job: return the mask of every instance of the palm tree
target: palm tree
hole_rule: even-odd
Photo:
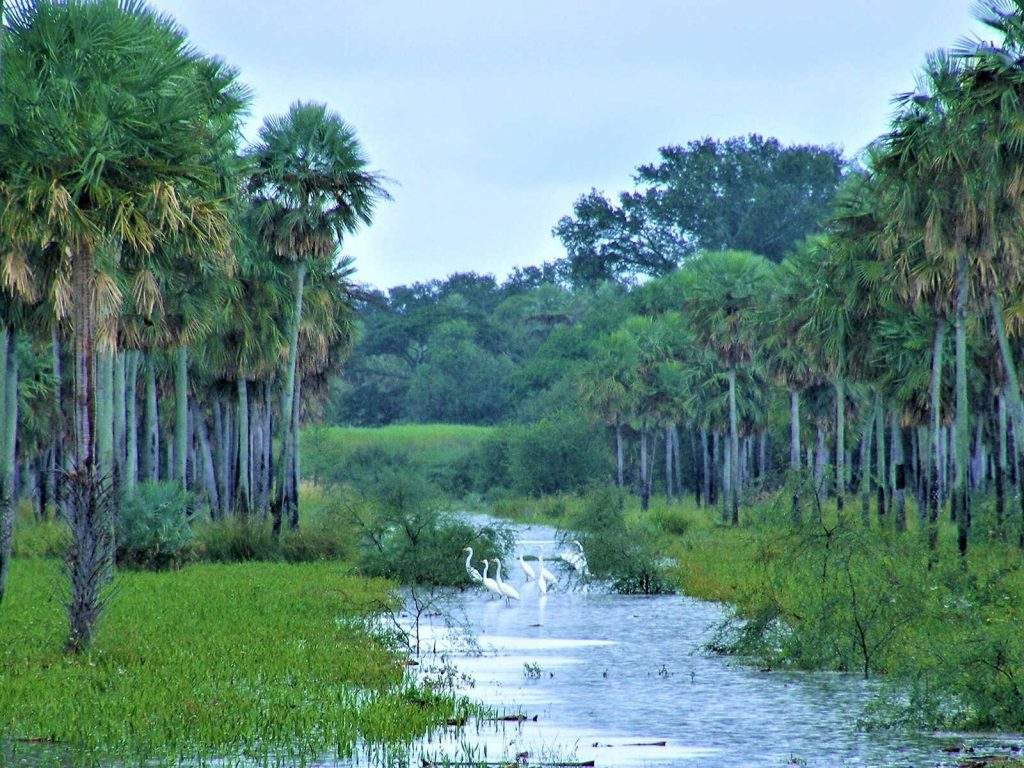
[[[229,224],[216,180],[206,163],[208,146],[217,144],[224,117],[237,118],[246,102],[232,72],[216,61],[205,59],[188,46],[181,28],[137,0],[65,3],[25,0],[11,14],[3,43],[0,94],[10,117],[0,128],[0,174],[5,200],[2,227],[18,243],[39,243],[43,247],[32,272],[43,293],[52,301],[60,318],[70,321],[74,342],[74,469],[70,477],[69,522],[72,528],[69,650],[76,651],[88,646],[100,608],[100,586],[109,570],[110,534],[96,453],[97,427],[95,418],[97,321],[122,303],[114,273],[139,274],[162,242],[171,235],[196,247],[226,245]]]
[[[733,525],[739,524],[738,500],[739,434],[736,382],[738,368],[750,362],[754,356],[756,316],[755,309],[762,295],[770,287],[771,265],[767,260],[752,253],[739,251],[725,251],[704,254],[684,268],[683,272],[687,277],[681,302],[686,320],[690,323],[699,342],[715,351],[728,376],[729,390],[729,414],[730,520]]]
[[[370,225],[377,201],[388,198],[380,177],[367,169],[367,161],[353,129],[323,104],[295,103],[286,115],[268,118],[260,130],[258,143],[247,153],[253,167],[248,187],[253,199],[257,232],[274,254],[292,264],[294,272],[294,302],[289,333],[289,357],[281,408],[283,429],[274,510],[274,531],[279,532],[284,513],[295,519],[285,488],[287,467],[293,459],[293,422],[299,330],[301,325],[304,285],[310,260],[329,261],[334,258],[344,237],[364,224]]]

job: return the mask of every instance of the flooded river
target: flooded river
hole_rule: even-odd
[[[764,672],[701,650],[713,626],[725,616],[723,606],[680,596],[626,596],[570,585],[567,571],[554,568],[564,588],[542,596],[515,565],[505,576],[523,593],[521,601],[507,605],[479,587],[453,596],[444,614],[423,619],[422,643],[443,653],[445,660],[474,681],[462,692],[502,711],[520,711],[531,718],[526,723],[476,729],[423,745],[421,758],[458,760],[468,756],[496,761],[527,751],[533,764],[539,759],[593,761],[599,766],[928,766],[957,764],[940,749],[956,737],[863,731],[856,724],[872,694],[871,685],[852,675]],[[560,548],[555,530],[539,526],[518,526],[518,553],[554,559]],[[477,650],[470,650],[457,641],[461,630],[475,638]],[[463,629],[453,632],[448,627],[453,618]]]

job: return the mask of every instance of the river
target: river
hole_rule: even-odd
[[[522,723],[464,728],[420,746],[420,756],[426,760],[507,759],[526,751],[533,765],[542,760],[595,761],[597,766],[909,766],[957,765],[957,758],[946,754],[941,747],[962,740],[963,736],[864,730],[857,726],[874,685],[854,676],[825,673],[766,672],[702,650],[713,628],[726,614],[723,606],[682,596],[627,596],[571,584],[568,572],[556,569],[563,587],[543,597],[515,565],[505,576],[522,592],[522,599],[507,606],[480,587],[449,596],[445,611],[421,619],[421,640],[471,681],[461,692],[505,712],[522,712],[532,719]],[[556,531],[545,526],[516,526],[517,552],[553,560],[560,549]],[[468,647],[457,639],[466,633],[476,640]],[[978,751],[988,748],[981,738]]]

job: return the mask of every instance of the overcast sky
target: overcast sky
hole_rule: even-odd
[[[373,227],[347,241],[345,251],[356,258],[359,280],[383,287],[469,270],[504,274],[513,267],[558,258],[563,251],[549,232],[579,194],[593,187],[612,193],[628,186],[634,167],[655,158],[659,146],[707,136],[723,137],[755,132],[793,142],[834,144],[853,154],[885,128],[894,93],[911,89],[926,52],[950,44],[971,30],[970,0],[446,0],[152,0],[187,27],[197,45],[237,66],[255,93],[252,126],[298,99],[325,101],[355,126],[375,168],[394,180],[394,201],[382,207]]]

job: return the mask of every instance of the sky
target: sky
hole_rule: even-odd
[[[358,281],[382,287],[442,277],[457,270],[506,275],[511,268],[556,259],[564,253],[550,230],[578,196],[594,187],[611,195],[630,186],[634,168],[657,157],[658,147],[710,136],[723,138],[755,132],[791,143],[832,144],[853,155],[887,127],[893,94],[911,89],[927,52],[951,44],[972,31],[969,0],[430,0],[310,0],[288,3],[266,0],[151,0],[185,26],[197,46],[234,64],[254,92],[250,136],[265,116],[284,112],[294,100],[324,101],[355,127],[373,166],[390,179],[394,200],[381,206],[372,227],[347,239],[343,251],[356,259]]]

